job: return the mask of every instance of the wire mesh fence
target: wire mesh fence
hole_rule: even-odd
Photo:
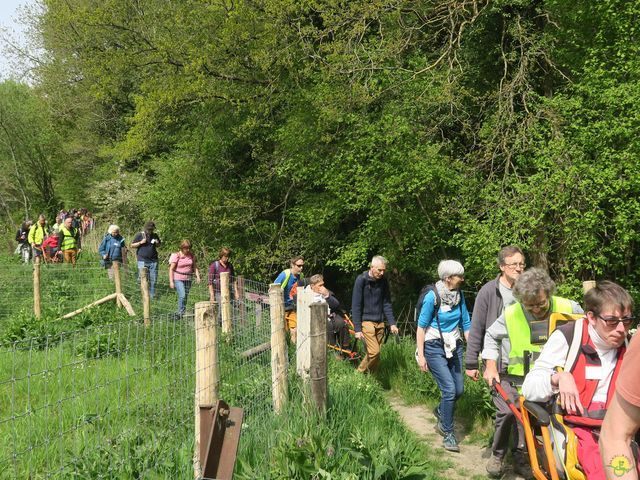
[[[0,409],[0,478],[119,478],[128,477],[193,478],[194,424],[195,364],[196,350],[193,304],[210,299],[205,274],[202,283],[193,283],[185,316],[177,318],[177,297],[168,287],[168,267],[161,264],[155,296],[151,303],[151,324],[145,327],[142,320],[142,297],[136,264],[123,265],[120,272],[122,292],[136,313],[131,317],[112,300],[66,320],[59,317],[113,293],[116,285],[103,268],[84,265],[41,265],[40,276],[42,319],[33,317],[33,266],[0,265],[0,287],[4,293],[0,308]],[[219,395],[230,405],[244,408],[246,412],[239,452],[267,451],[274,435],[250,434],[272,415],[272,379],[269,349],[270,329],[268,285],[246,280],[242,284],[242,296],[233,301],[231,333],[217,338],[220,376]]]

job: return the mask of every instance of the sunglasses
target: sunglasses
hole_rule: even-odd
[[[622,317],[610,316],[604,317],[598,314],[596,316],[605,322],[608,327],[616,327],[620,322],[626,327],[630,326],[637,318],[633,316]]]

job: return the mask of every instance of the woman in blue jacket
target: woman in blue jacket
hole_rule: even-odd
[[[117,261],[122,264],[126,256],[126,252],[125,239],[120,234],[120,228],[116,225],[109,225],[108,232],[104,237],[99,247],[98,251],[101,257],[101,263],[107,270],[109,279],[113,279],[113,262]]]
[[[421,371],[431,371],[441,392],[441,400],[435,412],[438,421],[437,425],[439,433],[444,437],[443,443],[445,450],[460,452],[453,426],[453,414],[456,400],[463,394],[463,343],[460,332],[462,330],[467,340],[471,323],[465,300],[460,288],[464,280],[464,267],[459,262],[452,260],[442,260],[437,268],[440,279],[424,298],[418,321],[416,358]]]

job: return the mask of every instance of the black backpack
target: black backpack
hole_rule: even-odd
[[[440,336],[444,344],[438,313],[441,304],[441,300],[436,288],[434,284],[427,284],[421,289],[416,306],[414,314],[414,321],[417,327],[418,320],[426,295],[431,291],[433,291],[435,296],[434,313],[432,320],[435,319],[440,332]],[[464,296],[462,292],[460,292],[460,301],[457,308],[462,309],[462,302],[464,302]],[[427,326],[428,328],[431,324],[431,321]]]
[[[417,326],[417,321],[422,309],[425,297],[430,291],[434,291],[435,298],[434,315],[436,318],[441,302],[440,297],[434,284],[426,284],[421,290],[419,294],[414,313],[414,321]]]

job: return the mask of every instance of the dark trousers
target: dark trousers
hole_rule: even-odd
[[[493,401],[497,409],[495,419],[495,430],[492,447],[492,451],[494,455],[503,459],[509,449],[509,440],[512,433],[516,449],[524,450],[525,444],[524,431],[522,425],[518,422],[505,401],[498,395],[493,395]],[[519,408],[519,395],[517,389],[513,386],[505,379],[501,379],[501,386],[510,397],[512,402]]]
[[[334,345],[342,349],[348,350],[350,347],[350,340],[347,325],[343,316],[336,314],[330,314],[327,324],[327,340],[329,344]]]

